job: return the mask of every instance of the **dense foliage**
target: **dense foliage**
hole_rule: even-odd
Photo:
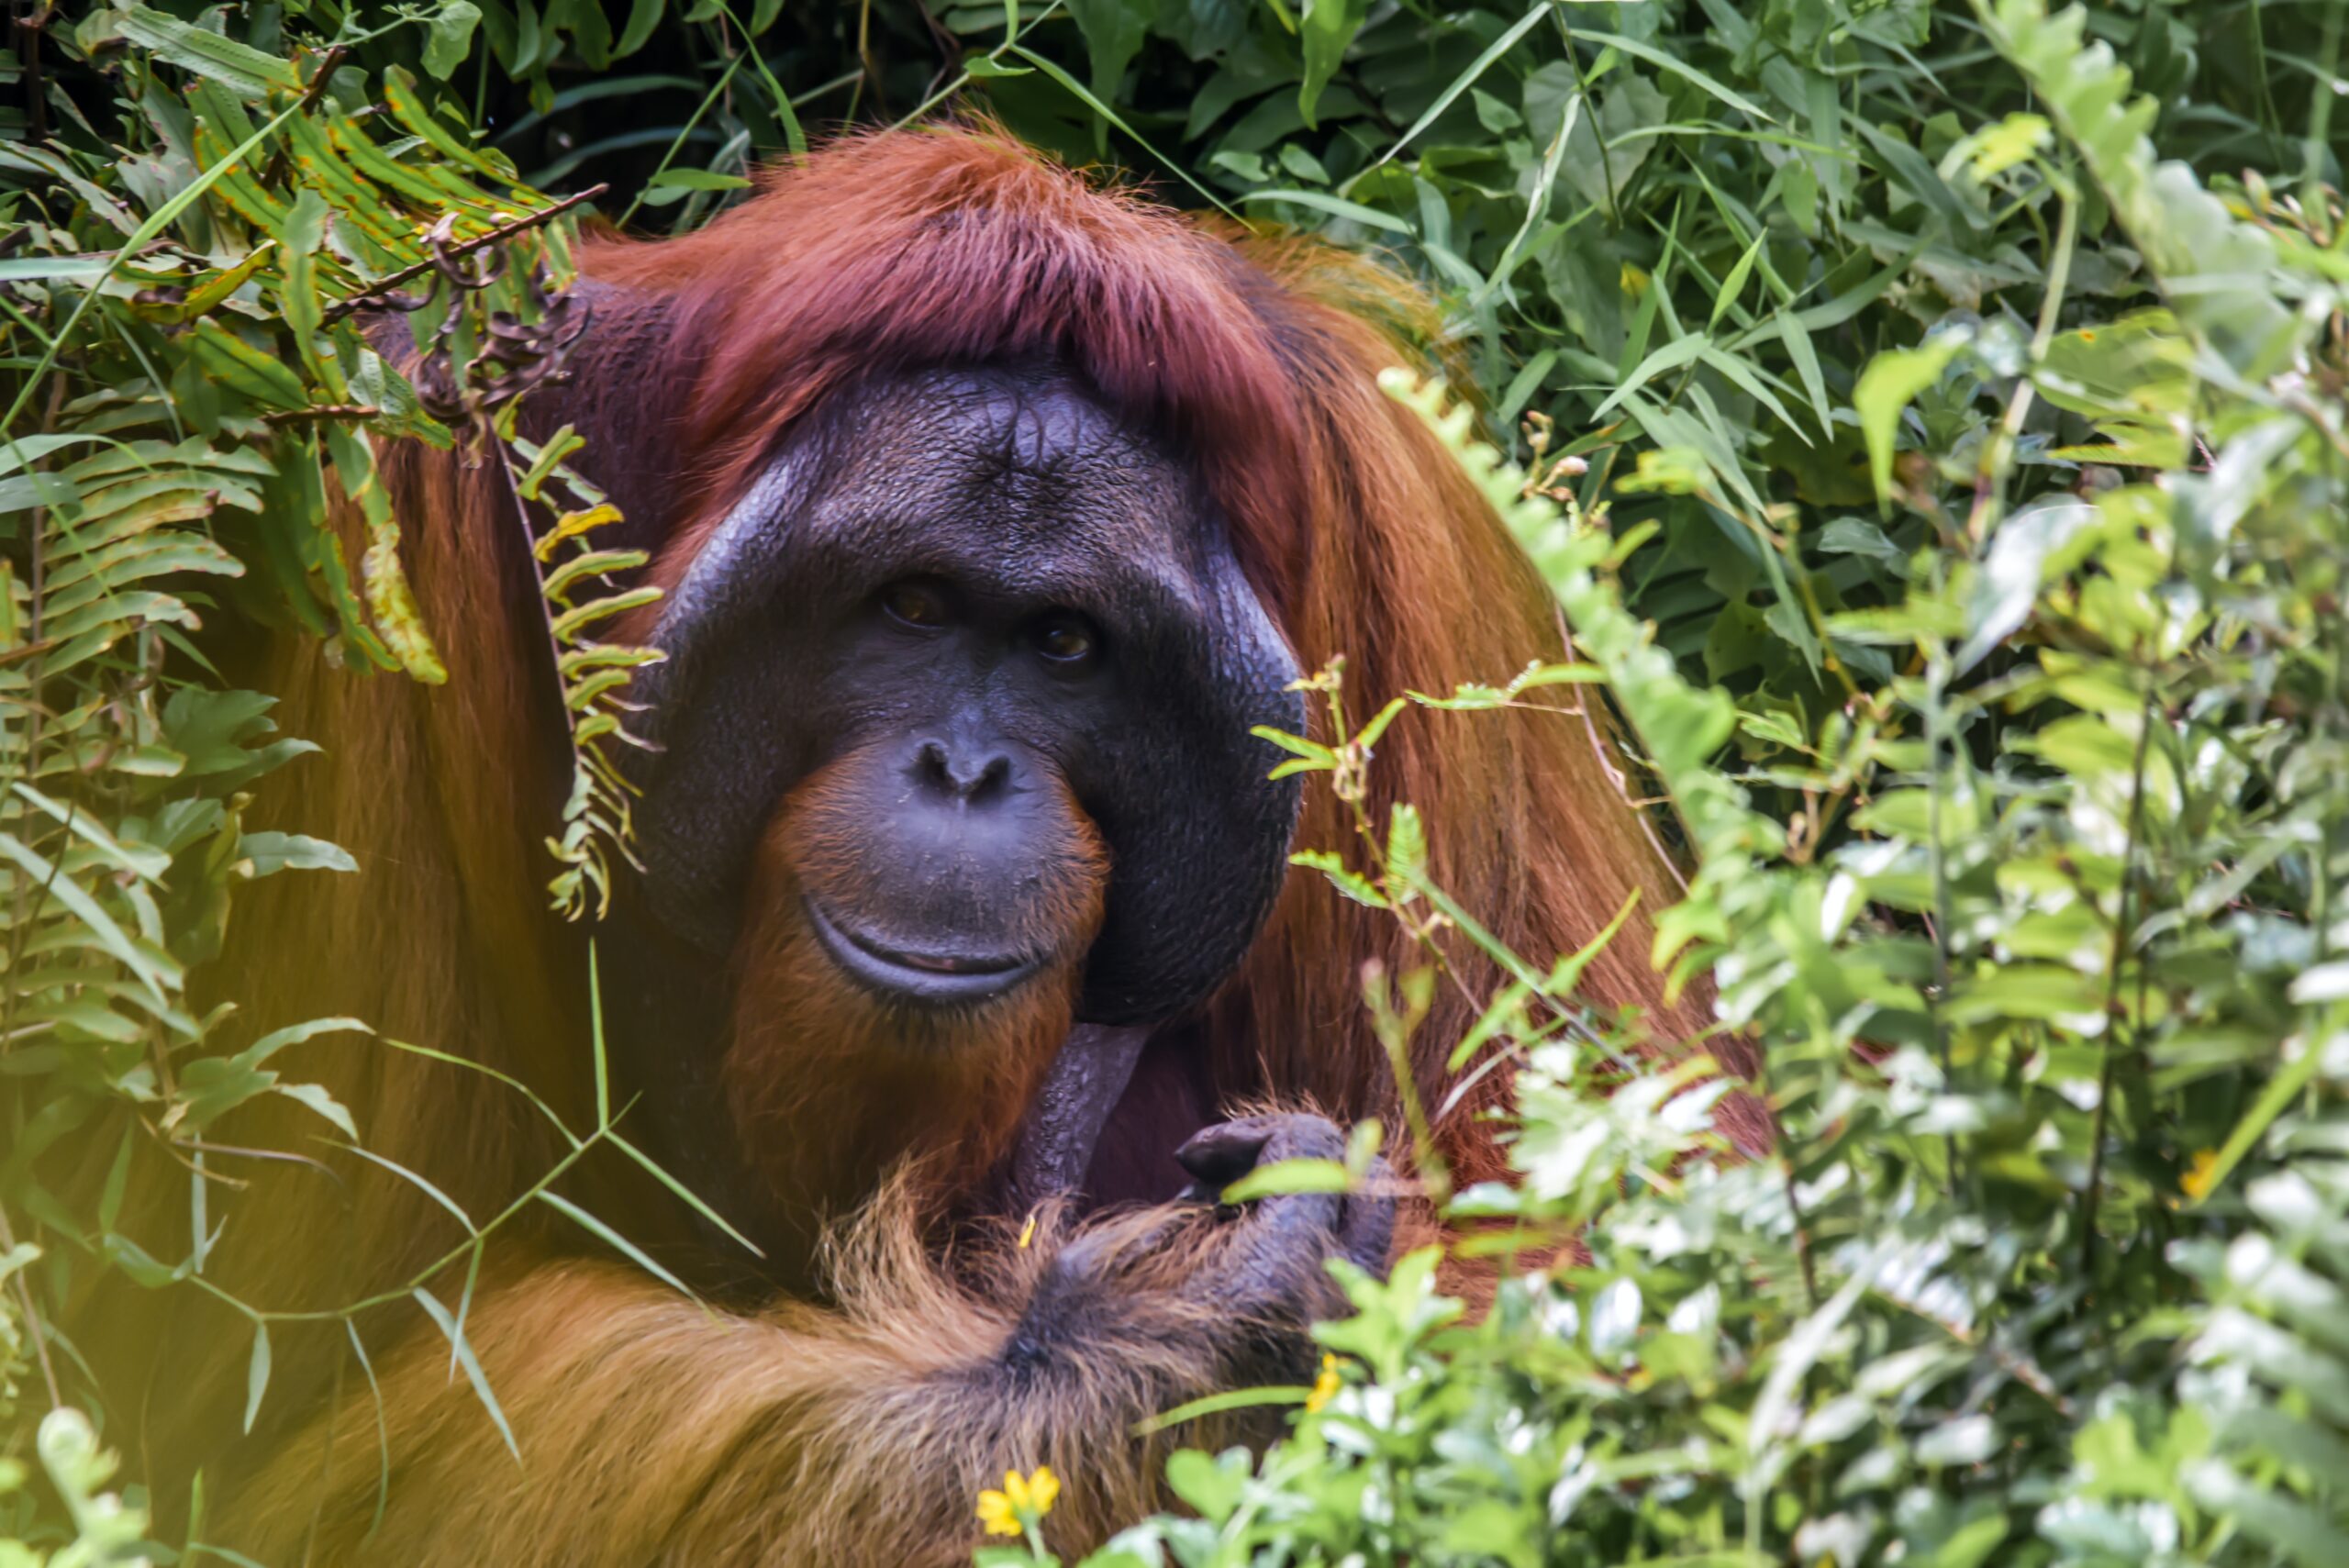
[[[296,618],[378,680],[436,676],[372,464],[380,439],[474,441],[592,537],[594,453],[521,449],[500,417],[559,347],[571,194],[646,228],[695,225],[817,128],[980,107],[1070,158],[1115,160],[1168,196],[1384,248],[1441,294],[1480,411],[1445,423],[1557,590],[1586,662],[1368,720],[1475,728],[1480,706],[1611,704],[1696,868],[1658,953],[1759,1051],[1786,1138],[1778,1161],[1720,1162],[1706,1113],[1721,1086],[1635,1052],[1636,1022],[1578,1013],[1573,955],[1518,954],[1461,1068],[1518,1067],[1520,1186],[1455,1195],[1483,1249],[1577,1239],[1469,1325],[1415,1255],[1325,1333],[1330,1368],[1272,1452],[1177,1455],[1169,1475],[1193,1516],[1140,1523],[1108,1562],[1915,1563],[2349,1562],[2349,928],[2331,878],[2349,872],[2348,433],[2336,5],[2135,0],[2049,17],[2036,0],[1424,6],[1383,0],[1093,0],[924,6],[466,1],[400,8],[311,4],[57,9],[18,38],[23,117],[0,124],[0,1560],[117,1561],[141,1529],[137,1477],[110,1501],[91,1430],[52,1313],[100,1269],[169,1291],[206,1289],[207,1125],[350,1038],[192,1010],[188,990],[246,878],[342,873],[331,845],[241,831],[242,801],[304,743],[271,730],[267,695],[221,690],[208,655],[244,627]],[[551,627],[582,692],[581,772],[557,896],[585,916],[623,821],[598,753],[618,721],[584,569],[550,565]],[[75,1151],[104,1173],[139,1139],[171,1146],[189,1173],[189,1244],[159,1260],[113,1232],[107,1181],[79,1208],[38,1175]],[[1429,881],[1408,812],[1319,858],[1343,888],[1412,924],[1475,925]],[[355,335],[347,307],[406,284],[428,372],[410,385]],[[1022,1562],[1052,1539],[1051,1487],[1022,1482],[988,1504]],[[371,548],[354,566],[321,526],[328,478],[370,504]],[[1378,760],[1363,740],[1300,758],[1348,791]],[[1384,1029],[1408,1031],[1424,973],[1372,987]],[[256,1318],[253,1400],[267,1398],[266,1325]],[[314,1093],[323,1131],[365,1136]]]

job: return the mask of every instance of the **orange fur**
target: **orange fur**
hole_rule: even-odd
[[[268,1560],[340,1562],[807,1563],[962,1562],[975,1536],[969,1496],[1005,1467],[1050,1461],[1071,1479],[1052,1539],[1071,1551],[1153,1498],[1154,1452],[1124,1436],[1132,1418],[1234,1376],[1223,1326],[1177,1287],[1218,1242],[1142,1214],[940,1260],[933,1185],[883,1178],[885,1153],[992,1159],[1066,1017],[1065,991],[1007,1013],[967,1068],[926,1079],[840,996],[809,990],[793,933],[749,936],[729,1080],[783,1187],[829,1213],[885,1188],[829,1273],[832,1304],[707,1311],[629,1269],[574,1258],[580,1238],[530,1205],[477,1287],[466,1331],[517,1431],[518,1467],[421,1314],[402,1303],[361,1317],[382,1381],[391,1490],[375,1535],[377,1408],[336,1329],[282,1327],[261,1429],[238,1439],[246,1337],[237,1316],[188,1293],[98,1292],[73,1325],[160,1468],[246,1477],[223,1534]],[[1379,267],[1321,245],[1210,230],[1047,165],[991,132],[922,131],[848,140],[771,178],[769,191],[697,235],[659,243],[598,239],[583,255],[604,296],[575,387],[549,395],[594,436],[590,472],[637,472],[665,505],[654,580],[672,584],[792,422],[866,368],[1030,356],[1055,358],[1193,458],[1230,520],[1237,553],[1308,670],[1342,652],[1356,714],[1406,689],[1442,691],[1564,653],[1549,601],[1467,481],[1372,378],[1434,338],[1431,308]],[[529,753],[534,630],[500,534],[519,525],[491,474],[413,450],[392,463],[419,597],[452,675],[443,691],[329,670],[313,646],[280,645],[251,683],[284,694],[283,726],[328,748],[269,786],[256,817],[346,844],[361,874],[273,878],[239,902],[221,982],[260,1029],[336,1013],[519,1076],[575,1118],[587,1101],[582,944],[538,906],[555,782]],[[1593,1002],[1645,1006],[1667,1042],[1702,1026],[1697,1003],[1660,1004],[1647,923],[1672,875],[1610,776],[1601,722],[1520,711],[1399,719],[1371,769],[1372,813],[1408,799],[1428,817],[1432,874],[1516,950],[1538,959],[1587,941],[1636,889],[1643,906],[1583,983]],[[1295,874],[1263,940],[1202,1020],[1219,1085],[1394,1120],[1393,1086],[1358,998],[1363,963],[1418,962],[1390,918],[1341,901],[1310,873]],[[232,1198],[211,1278],[266,1307],[323,1307],[398,1284],[463,1234],[433,1197],[377,1165],[335,1157],[330,1173],[260,1165]],[[366,1145],[485,1217],[545,1172],[559,1148],[516,1096],[462,1071],[371,1045],[312,1047],[284,1063],[354,1107]],[[1106,1260],[1097,1351],[1052,1386],[985,1382],[1027,1301],[1077,1245]],[[1422,1092],[1442,1087],[1442,1055],[1497,983],[1490,966],[1446,934],[1456,975],[1413,1048]],[[1484,1114],[1506,1101],[1507,1073],[1490,1075],[1439,1128],[1445,1157],[1464,1180],[1502,1170]],[[131,1223],[161,1256],[184,1252],[184,1189],[141,1176]],[[238,1143],[313,1148],[306,1111],[266,1105],[221,1132]],[[614,1184],[585,1198],[635,1236],[667,1211]],[[1353,828],[1312,790],[1299,841],[1340,848]],[[783,828],[759,874],[787,879],[808,843]],[[1055,917],[1072,931],[1098,919],[1098,884]]]
[[[844,1240],[836,1272],[852,1288],[831,1309],[785,1303],[755,1315],[714,1314],[634,1272],[585,1261],[548,1262],[486,1293],[468,1330],[519,1440],[518,1462],[472,1395],[450,1382],[444,1349],[413,1343],[382,1369],[395,1490],[383,1527],[373,1531],[374,1410],[363,1398],[344,1405],[332,1440],[286,1449],[243,1499],[247,1516],[262,1523],[245,1549],[287,1561],[308,1534],[314,1561],[340,1564],[559,1563],[567,1568],[749,1568],[966,1563],[976,1534],[969,1505],[1007,1469],[1049,1463],[1068,1485],[1045,1534],[1062,1551],[1076,1551],[1153,1506],[1155,1461],[1174,1440],[1228,1441],[1235,1429],[1208,1425],[1137,1444],[1127,1432],[1134,1418],[1196,1386],[1205,1345],[1230,1332],[1220,1315],[1167,1294],[1169,1260],[1188,1255],[1138,1215],[1095,1229],[1118,1252],[1106,1301],[1152,1301],[1147,1317],[1099,1322],[1104,1373],[1034,1393],[973,1384],[970,1348],[1013,1333],[1022,1302],[1042,1284],[1062,1233],[1052,1224],[1025,1250],[996,1239],[983,1291],[963,1286],[920,1245],[916,1194],[896,1185]]]

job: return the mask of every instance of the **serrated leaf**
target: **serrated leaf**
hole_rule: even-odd
[[[1388,907],[1387,901],[1366,878],[1345,865],[1341,857],[1330,851],[1307,851],[1291,854],[1289,864],[1320,872],[1343,896],[1369,907],[1383,909]]]
[[[1404,802],[1392,807],[1386,849],[1387,864],[1391,874],[1408,884],[1416,884],[1423,880],[1427,870],[1428,837],[1424,820],[1415,806]]]

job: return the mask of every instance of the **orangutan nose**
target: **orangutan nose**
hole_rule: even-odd
[[[916,780],[933,795],[972,806],[985,805],[1007,793],[1011,774],[1011,759],[1004,749],[987,744],[973,745],[950,740],[932,738],[918,741],[912,768]]]

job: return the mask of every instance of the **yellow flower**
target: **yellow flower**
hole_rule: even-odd
[[[1032,1528],[1052,1510],[1060,1491],[1060,1484],[1048,1466],[1041,1465],[1026,1478],[1015,1471],[1005,1473],[1003,1490],[983,1490],[977,1501],[976,1515],[988,1535],[1017,1536]]]
[[[1341,1388],[1337,1359],[1326,1351],[1321,1357],[1319,1375],[1305,1402],[1305,1408],[1308,1413],[1319,1413]]]
[[[1627,261],[1621,263],[1619,272],[1619,284],[1622,293],[1634,299],[1641,298],[1651,285],[1652,279],[1649,273]]]
[[[979,1494],[976,1513],[987,1535],[1018,1536],[1021,1529],[1008,1498],[1002,1491],[985,1490]]]
[[[2205,1197],[2211,1189],[2218,1162],[2216,1151],[2205,1149],[2196,1151],[2192,1158],[2190,1167],[2180,1178],[2180,1186],[2189,1198],[2199,1201]]]

